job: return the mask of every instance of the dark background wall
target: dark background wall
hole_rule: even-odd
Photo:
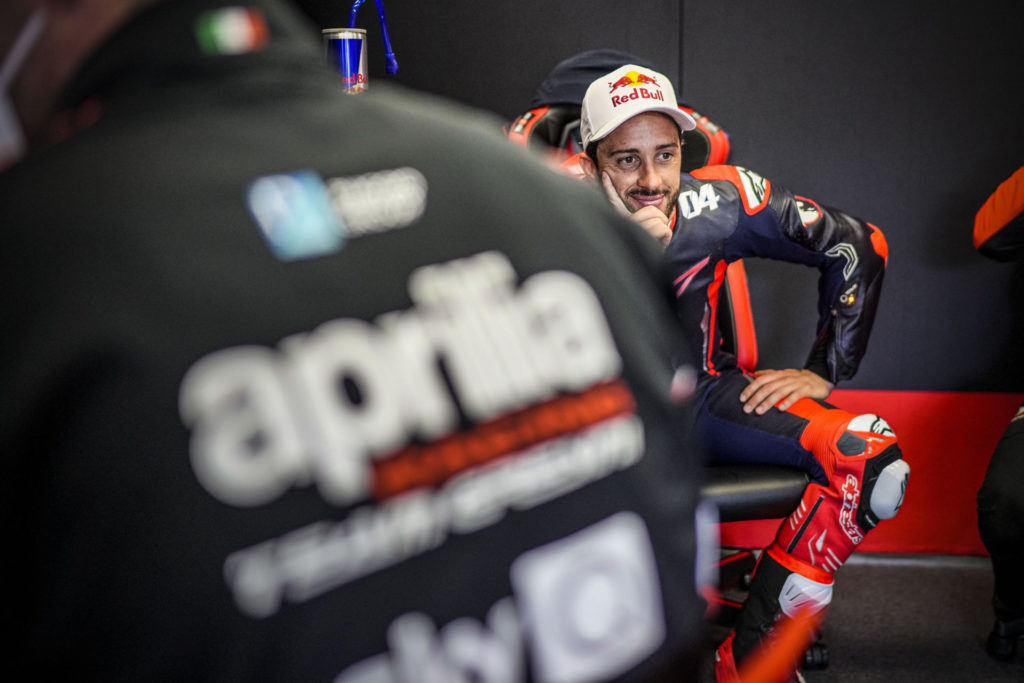
[[[390,80],[485,109],[507,122],[527,108],[536,85],[557,62],[584,49],[615,48],[648,58],[674,80],[681,98],[726,128],[732,142],[731,162],[744,165],[793,190],[871,221],[885,232],[891,249],[886,287],[870,348],[858,375],[846,388],[963,391],[1024,391],[1024,264],[999,264],[977,255],[970,240],[973,215],[990,192],[1024,161],[1024,3],[1001,1],[906,3],[877,0],[845,1],[779,0],[767,4],[734,0],[522,0],[515,2],[385,0],[390,32],[401,70],[395,77],[384,74],[384,54],[374,2],[360,8],[358,26],[368,29],[371,83]],[[763,367],[800,366],[813,333],[815,272],[792,264],[749,263]],[[320,28],[347,25],[351,3],[302,0],[306,12]]]

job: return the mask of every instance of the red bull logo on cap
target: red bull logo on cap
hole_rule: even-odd
[[[611,101],[613,108],[630,100],[642,99],[665,100],[660,85],[655,77],[636,71],[630,71],[614,82],[609,82],[609,94],[614,93],[621,88],[629,87],[625,94],[611,96]],[[648,85],[654,88],[643,87]]]

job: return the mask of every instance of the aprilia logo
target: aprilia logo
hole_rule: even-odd
[[[410,309],[383,314],[372,323],[357,319],[333,319],[308,332],[285,338],[276,349],[245,345],[215,352],[196,362],[182,381],[179,398],[182,421],[191,431],[190,455],[196,476],[209,493],[229,505],[252,506],[269,503],[292,488],[315,483],[326,501],[345,506],[367,498],[375,486],[374,466],[412,442],[431,443],[458,429],[461,414],[478,424],[616,379],[622,365],[599,301],[586,280],[564,270],[536,273],[516,288],[516,274],[504,254],[489,252],[456,261],[423,267],[409,277]],[[431,462],[446,463],[446,475],[473,464],[475,452],[481,461],[493,459],[497,453],[529,446],[524,425],[493,424],[486,437],[439,450]],[[523,415],[523,421],[542,416],[553,420],[569,409],[586,412],[588,424],[633,411],[631,397],[616,384],[568,404],[550,404],[542,413]],[[405,470],[420,459],[410,452],[403,471],[391,471],[389,494],[404,489]],[[539,431],[548,439],[559,435],[557,430]]]

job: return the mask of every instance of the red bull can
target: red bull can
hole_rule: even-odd
[[[329,67],[339,73],[345,93],[359,93],[365,91],[368,86],[366,30],[355,28],[334,28],[321,30],[325,51],[325,58]]]

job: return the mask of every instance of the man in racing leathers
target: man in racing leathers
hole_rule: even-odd
[[[1018,641],[1024,637],[1024,588],[1020,581],[1020,567],[1024,559],[1024,491],[1020,488],[1024,477],[1024,404],[1022,404],[1006,428],[991,456],[983,483],[977,495],[978,530],[992,561],[994,584],[992,602],[995,622],[986,642],[986,651],[998,660],[1012,660],[1017,650]],[[1024,166],[1021,166],[997,187],[976,213],[973,231],[973,242],[979,253],[994,260],[1005,262],[1024,261]]]
[[[715,654],[718,681],[737,680],[737,665],[761,642],[769,642],[779,619],[803,609],[818,612],[830,604],[834,574],[879,520],[893,517],[901,506],[909,472],[892,429],[877,415],[854,415],[824,402],[836,382],[853,376],[865,351],[883,279],[887,255],[885,238],[875,226],[798,196],[739,166],[713,166],[680,175],[680,132],[694,127],[693,119],[679,109],[668,77],[635,65],[626,65],[591,83],[584,100],[581,125],[586,175],[603,185],[610,201],[663,243],[678,313],[701,361],[695,431],[711,460],[774,463],[803,467],[812,476],[800,502],[758,561],[748,598],[731,633]],[[820,269],[817,334],[804,369],[745,371],[722,346],[718,330],[719,294],[729,262],[756,256],[804,264]]]

